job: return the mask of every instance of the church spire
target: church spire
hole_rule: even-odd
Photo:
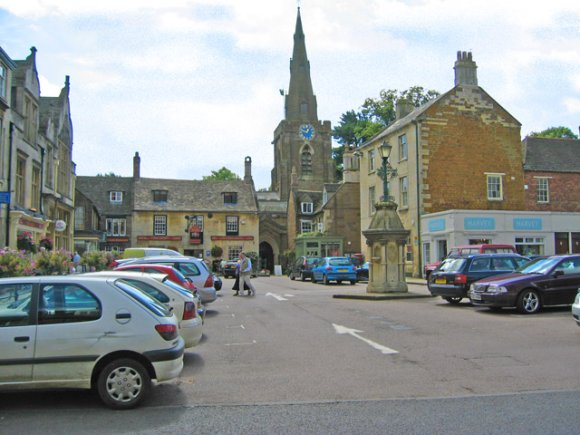
[[[300,12],[300,7],[298,7],[297,17],[294,38],[293,54],[290,63],[290,83],[288,93],[285,100],[285,116],[286,120],[297,120],[314,122],[318,121],[316,97],[313,92],[312,84],[310,74],[310,66],[306,52],[305,38],[303,30]]]

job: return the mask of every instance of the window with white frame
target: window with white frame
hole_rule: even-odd
[[[167,235],[167,216],[165,215],[154,215],[153,226],[153,235],[158,236],[162,236]]]
[[[119,204],[117,203],[122,203],[123,199],[123,192],[121,191],[110,191],[109,193],[109,197],[110,203],[114,203]]]
[[[496,201],[503,200],[503,192],[502,179],[503,174],[487,174],[487,199]]]
[[[235,245],[231,246],[228,246],[228,260],[231,261],[235,261],[239,258],[239,254],[242,252],[243,248],[241,245]]]
[[[543,237],[515,237],[515,247],[517,252],[521,255],[527,256],[534,255],[544,255],[544,247],[545,243]]]
[[[226,235],[228,236],[232,236],[239,235],[239,217],[237,216],[226,216]]]
[[[401,207],[408,207],[408,177],[405,176],[400,178],[400,201]]]
[[[106,232],[108,236],[126,236],[126,218],[106,218]],[[76,215],[75,217],[75,225],[76,223]],[[83,216],[84,218],[84,213]]]
[[[302,220],[300,221],[301,229],[301,233],[305,233],[312,232],[313,230],[313,225],[311,220]]]
[[[549,177],[536,177],[537,187],[537,202],[542,203],[549,203],[550,199],[549,198]]]
[[[301,205],[301,210],[303,214],[312,214],[313,212],[313,203],[309,202],[302,202]]]
[[[407,160],[408,158],[408,149],[407,138],[406,134],[402,134],[404,135],[399,136],[398,140],[399,144],[399,161]]]
[[[372,215],[375,211],[375,204],[376,200],[375,193],[375,186],[371,186],[370,188],[369,186],[369,207],[368,211],[369,216],[373,216]]]
[[[374,171],[375,169],[375,165],[376,151],[374,150],[370,150],[368,153],[368,171],[369,173]]]
[[[75,226],[75,230],[84,230],[85,228],[85,209],[83,206],[79,206],[75,208],[74,218],[75,222],[74,224]]]
[[[0,98],[5,99],[6,99],[7,91],[6,92],[7,86],[7,68],[2,64],[0,64]]]

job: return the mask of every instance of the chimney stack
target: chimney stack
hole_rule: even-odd
[[[133,159],[133,176],[134,180],[139,180],[140,178],[140,157],[138,152],[136,152]]]
[[[251,184],[253,183],[253,181],[251,171],[251,163],[252,161],[250,156],[246,156],[245,159],[244,164],[245,162],[244,182]]]
[[[455,86],[462,85],[478,86],[477,73],[477,64],[473,61],[471,52],[465,52],[457,51],[457,59],[454,66],[455,74]]]
[[[400,119],[404,117],[413,111],[415,107],[411,101],[405,98],[401,98],[397,100],[396,105],[396,120]]]

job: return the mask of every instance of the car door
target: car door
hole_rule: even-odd
[[[32,370],[37,327],[36,326],[36,308],[35,293],[33,289],[33,284],[0,284],[0,383],[25,382],[32,380]]]
[[[549,279],[545,281],[543,290],[544,294],[544,305],[551,305],[572,304],[580,286],[580,257],[571,257],[573,258],[564,259],[555,267]]]
[[[102,352],[107,340],[103,340],[107,334],[115,334],[114,323],[102,321],[102,304],[96,296],[80,285],[73,283],[48,283],[40,285],[38,325],[33,370],[33,380],[37,382],[60,379],[65,383],[73,384],[90,381],[91,374],[94,362]]]

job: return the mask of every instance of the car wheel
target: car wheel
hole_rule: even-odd
[[[327,275],[324,275],[323,277],[323,281],[324,285],[329,285],[329,281]]]
[[[305,276],[303,272],[302,273],[301,271],[300,276],[301,281],[305,281],[306,280]]]
[[[448,303],[456,305],[460,303],[460,301],[464,298],[460,297],[444,297],[444,298]]]
[[[151,380],[149,374],[142,364],[132,359],[119,359],[110,363],[100,372],[97,385],[98,393],[102,401],[109,407],[117,409],[128,409],[133,408],[143,401],[147,395],[151,387]]]
[[[357,281],[351,280],[350,283],[352,285],[354,285],[356,282]]]
[[[517,308],[520,313],[527,314],[534,314],[540,311],[541,307],[541,302],[540,297],[537,291],[530,289],[525,290],[519,295],[517,303]]]
[[[294,274],[291,272],[289,276],[291,280],[295,280]]]

